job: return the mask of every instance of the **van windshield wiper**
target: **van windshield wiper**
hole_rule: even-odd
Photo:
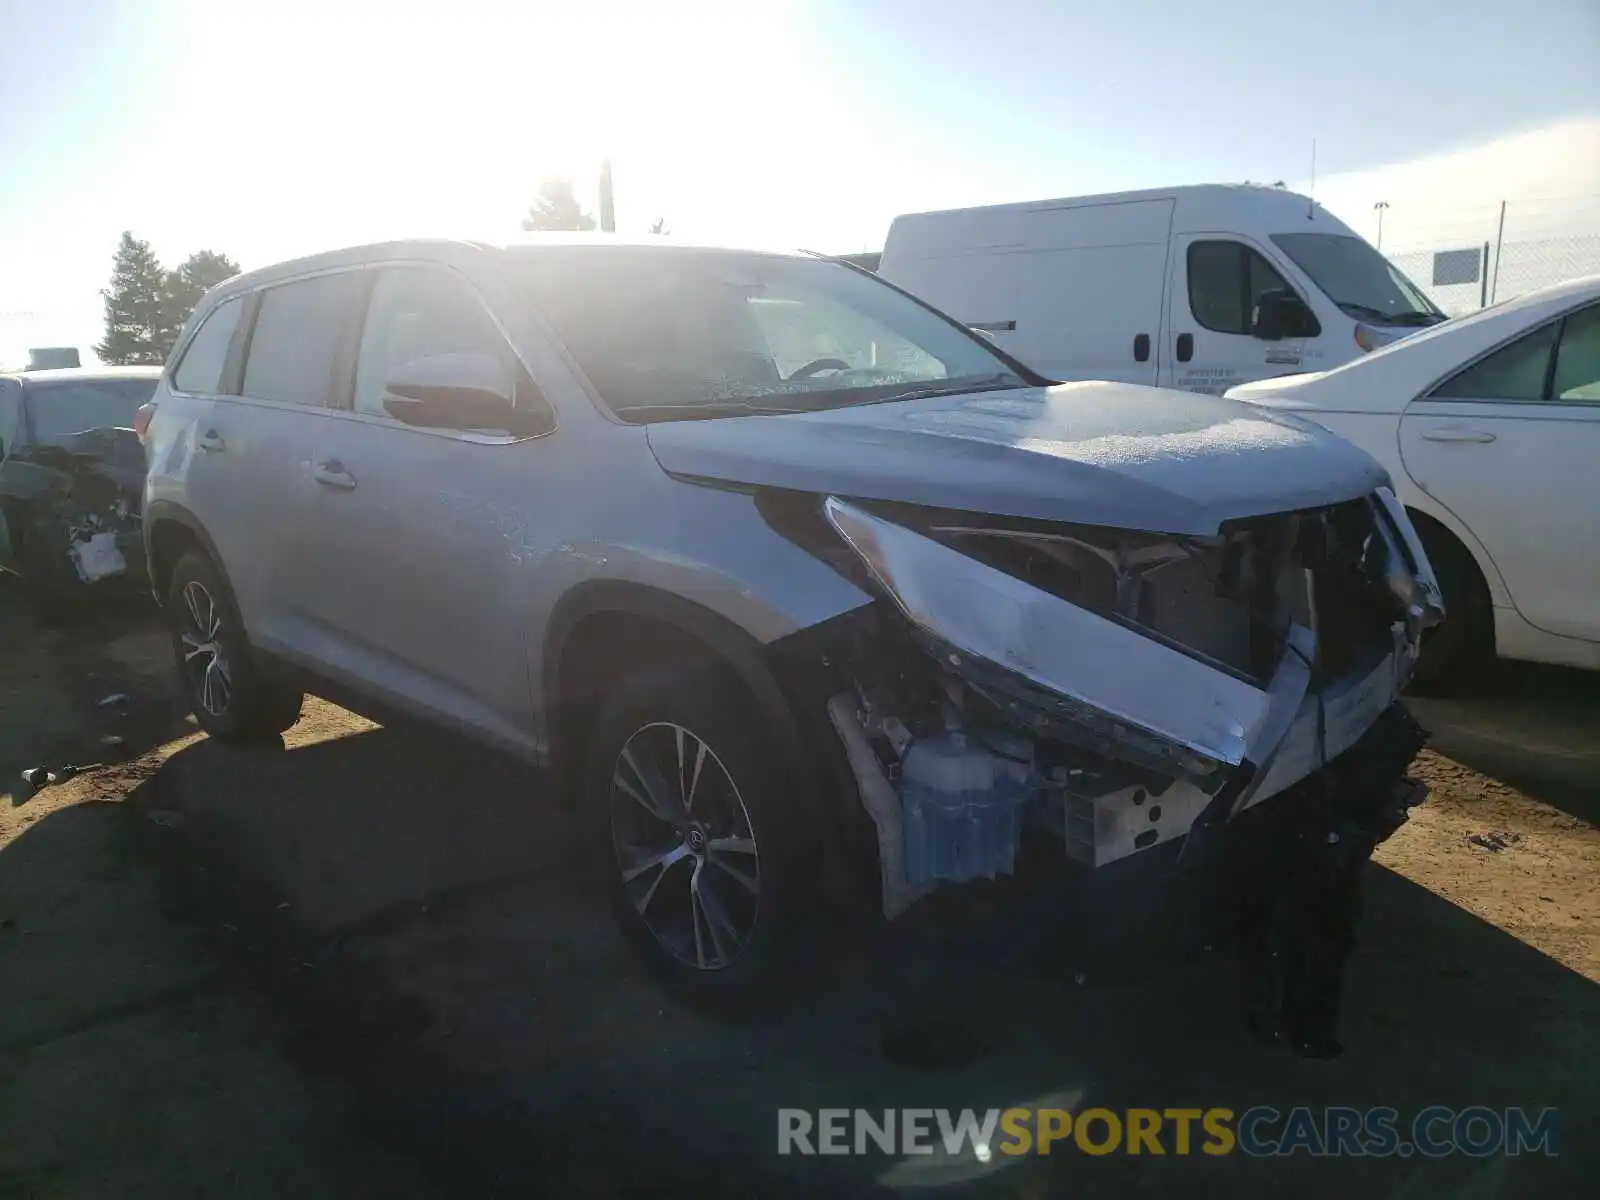
[[[1390,313],[1371,306],[1346,301],[1336,303],[1348,315],[1390,326],[1419,327],[1435,324],[1447,319],[1441,314],[1419,310],[1414,310],[1398,313]]]

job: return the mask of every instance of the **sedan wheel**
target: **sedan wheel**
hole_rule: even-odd
[[[678,961],[698,971],[718,971],[733,965],[749,946],[761,914],[761,860],[749,813],[734,779],[713,748],[693,730],[663,720],[641,726],[625,741],[613,764],[609,804],[613,852],[624,895],[659,946]]]

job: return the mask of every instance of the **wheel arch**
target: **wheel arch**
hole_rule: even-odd
[[[572,797],[587,730],[608,689],[635,672],[708,657],[731,670],[759,708],[785,757],[790,779],[808,779],[808,756],[801,722],[765,658],[763,645],[729,618],[690,600],[645,584],[598,579],[577,585],[559,600],[546,627],[541,665],[541,709],[545,712],[551,776],[558,796]],[[814,789],[802,787],[799,801],[815,812],[819,808]]]
[[[1475,621],[1474,635],[1484,640],[1484,648],[1491,657],[1495,653],[1494,592],[1491,575],[1468,540],[1459,535],[1449,524],[1426,511],[1407,504],[1406,511],[1424,542],[1434,540],[1450,546],[1458,562],[1470,570],[1473,577],[1466,582],[1473,592],[1473,609],[1469,614]],[[1433,564],[1437,575],[1443,564]]]
[[[145,510],[142,521],[151,590],[158,605],[164,605],[173,567],[188,549],[197,548],[204,552],[220,572],[227,575],[214,541],[201,521],[186,508],[172,501],[159,500],[151,503]]]

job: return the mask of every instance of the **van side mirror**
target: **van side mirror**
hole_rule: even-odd
[[[516,436],[530,436],[547,431],[550,423],[544,414],[515,406],[513,374],[497,356],[478,352],[458,352],[416,358],[395,366],[385,382],[384,410],[403,423],[419,427],[461,430],[504,431]]]
[[[1259,297],[1252,323],[1251,335],[1259,339],[1271,341],[1287,338],[1312,337],[1321,333],[1320,326],[1314,315],[1298,295],[1286,289],[1272,289],[1263,292]]]

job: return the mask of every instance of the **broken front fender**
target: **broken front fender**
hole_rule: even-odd
[[[918,632],[933,643],[944,664],[986,686],[1084,727],[1146,764],[1189,777],[1210,792],[1220,786],[1229,769],[1250,760],[1260,765],[1285,733],[1305,694],[1306,672],[1291,655],[1266,689],[1129,628],[1061,599],[920,534],[835,498],[827,499],[826,516]],[[1308,631],[1298,632],[1293,643],[1303,658],[1315,651]]]

